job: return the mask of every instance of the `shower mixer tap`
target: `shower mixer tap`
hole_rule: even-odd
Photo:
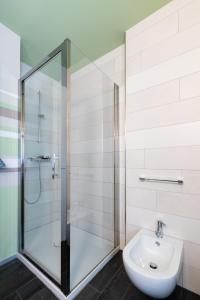
[[[34,157],[29,157],[30,160],[35,161],[41,162],[42,161],[50,161],[51,159],[51,157],[47,155],[48,156],[42,155],[38,155]]]
[[[29,157],[28,159],[32,161],[35,161],[40,163],[41,162],[50,162],[51,160],[52,166],[52,179],[55,179],[58,175],[58,173],[56,171],[56,161],[57,161],[59,157],[54,153],[52,156],[53,157],[46,155],[47,156],[43,155],[38,155],[34,157]]]
[[[56,171],[56,160],[58,160],[58,158],[55,153],[54,153],[52,157],[52,179],[56,179],[54,178],[58,176],[58,173]]]

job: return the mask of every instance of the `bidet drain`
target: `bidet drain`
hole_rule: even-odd
[[[157,269],[158,267],[156,263],[150,262],[149,265],[151,269]]]

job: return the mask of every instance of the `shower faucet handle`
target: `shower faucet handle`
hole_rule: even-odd
[[[48,161],[52,158],[50,156],[46,155],[41,155],[37,156],[37,158],[45,161]]]
[[[58,175],[58,173],[56,171],[56,160],[58,160],[58,156],[56,156],[55,152],[52,157],[52,179],[55,179]]]

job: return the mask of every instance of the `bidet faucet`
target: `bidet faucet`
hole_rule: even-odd
[[[164,234],[163,231],[163,227],[167,225],[166,224],[160,220],[158,220],[157,223],[157,228],[155,232],[156,236],[159,238],[163,238]]]

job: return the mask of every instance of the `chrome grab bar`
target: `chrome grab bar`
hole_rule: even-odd
[[[143,176],[140,176],[139,179],[141,181],[157,182],[166,183],[170,183],[183,184],[184,182],[182,178],[174,179],[167,179],[151,178]]]

